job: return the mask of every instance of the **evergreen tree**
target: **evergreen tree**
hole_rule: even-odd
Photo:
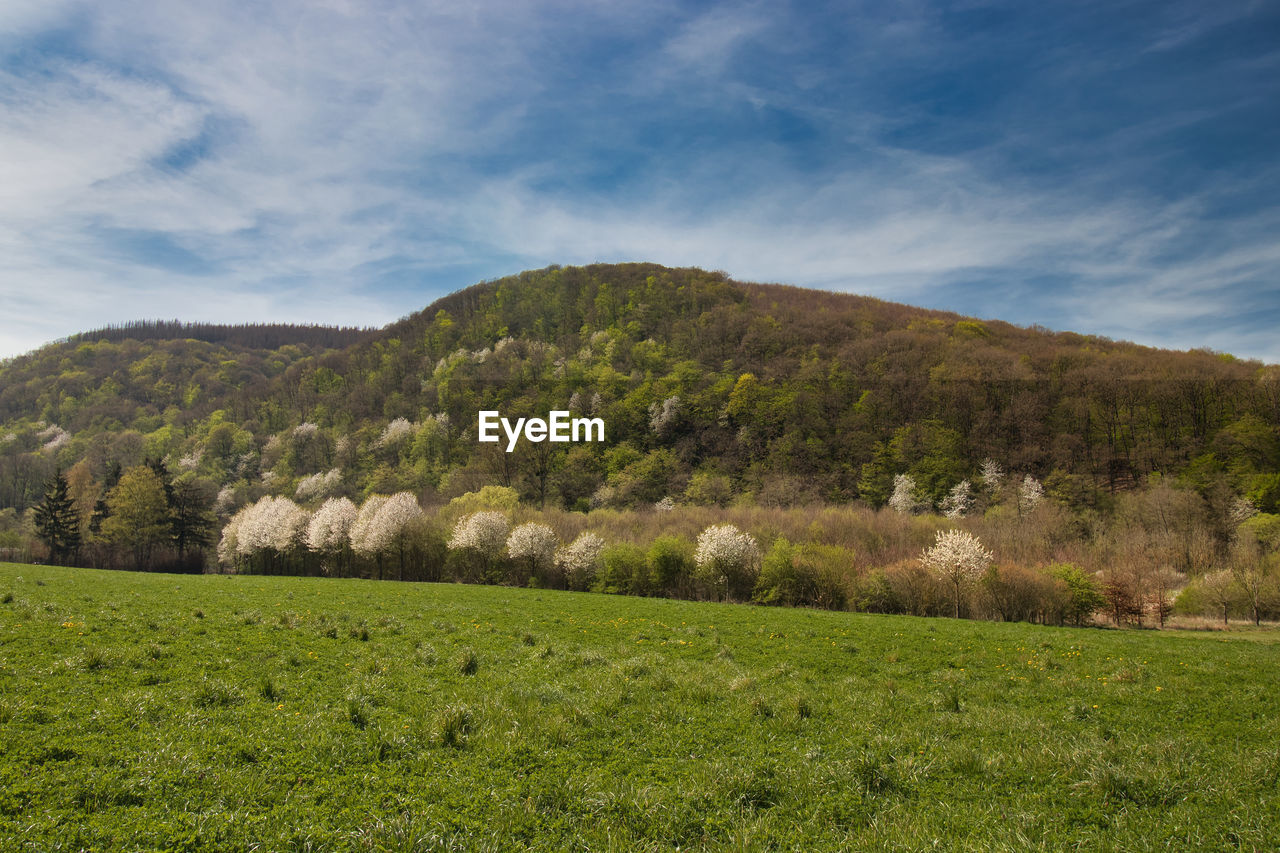
[[[183,559],[189,551],[202,549],[212,544],[218,523],[210,508],[212,501],[198,483],[188,480],[178,480],[167,491],[172,540],[178,552],[179,560]]]
[[[34,518],[38,536],[49,548],[52,561],[60,564],[68,561],[78,552],[80,544],[80,520],[69,492],[68,482],[59,467],[49,482],[42,501],[34,508]]]

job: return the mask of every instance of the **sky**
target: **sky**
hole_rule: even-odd
[[[606,2],[602,0],[443,3],[388,0],[162,1],[0,0],[0,358],[66,335],[132,319],[382,325],[472,283],[553,264],[642,261],[725,271],[737,279],[811,286],[1177,349],[1202,347],[1280,363],[1280,3],[1229,0],[938,2]]]

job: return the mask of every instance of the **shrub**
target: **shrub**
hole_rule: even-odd
[[[710,525],[699,536],[695,556],[698,578],[708,593],[718,598],[724,597],[740,600],[748,598],[759,574],[760,554],[756,540],[733,525]]]
[[[694,565],[692,544],[682,538],[674,536],[660,536],[652,542],[645,559],[650,589],[658,594],[665,595],[686,591],[693,572]]]
[[[778,537],[763,560],[760,574],[753,591],[752,600],[759,604],[780,605],[793,605],[808,598],[805,580],[795,565],[796,549],[786,538]]]
[[[1049,567],[1048,574],[1060,584],[1058,611],[1061,620],[1076,625],[1085,624],[1094,612],[1106,605],[1107,600],[1095,578],[1073,564],[1056,564]]]
[[[602,551],[600,569],[592,589],[597,592],[631,594],[644,594],[648,589],[648,576],[645,551],[639,547],[628,543],[620,543],[607,547]]]

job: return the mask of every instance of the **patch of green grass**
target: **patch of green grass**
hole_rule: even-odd
[[[0,564],[0,725],[0,850],[670,850],[1023,849],[1230,850],[1280,848],[1280,691],[1274,635],[1103,631],[736,606],[490,587],[296,578],[150,575]]]

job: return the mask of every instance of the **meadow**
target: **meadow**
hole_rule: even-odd
[[[144,850],[922,850],[1251,850],[1280,848],[1280,646],[1271,632],[1196,633],[1084,629],[760,607],[496,587],[261,576],[185,576],[0,564],[0,849],[15,851]]]

